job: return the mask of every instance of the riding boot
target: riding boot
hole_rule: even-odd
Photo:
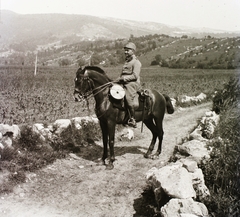
[[[135,118],[135,111],[133,107],[129,107],[128,110],[129,108],[130,118],[128,121],[128,125],[132,127],[136,128],[137,126]]]

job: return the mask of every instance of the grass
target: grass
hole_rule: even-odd
[[[214,138],[209,145],[212,149],[211,158],[203,163],[201,167],[202,167],[205,177],[206,184],[210,190],[211,195],[210,199],[205,202],[210,212],[219,217],[236,217],[240,216],[240,176],[239,171],[240,167],[240,146],[239,148],[240,140],[239,132],[240,126],[240,115],[239,111],[240,93],[240,87],[238,78],[235,80],[230,80],[229,83],[225,84],[223,89],[220,89],[213,99],[213,107],[216,112],[220,114],[220,121],[215,131]]]
[[[21,139],[14,141],[13,147],[16,149],[6,149],[0,150],[0,172],[4,173],[8,171],[4,179],[4,183],[0,189],[0,193],[11,191],[14,185],[25,180],[25,172],[28,171],[32,172],[51,163],[58,158],[64,157],[68,152],[79,152],[82,146],[86,146],[88,143],[89,135],[95,135],[97,139],[101,137],[100,133],[99,126],[86,125],[81,133],[73,127],[65,130],[60,137],[44,143],[40,140],[39,136],[33,133],[29,127],[34,123],[41,123],[48,124],[53,122],[57,119],[64,118],[70,119],[79,116],[85,116],[90,114],[94,114],[94,102],[91,98],[89,111],[85,103],[75,103],[73,97],[74,81],[76,68],[55,68],[43,67],[39,69],[37,76],[33,76],[33,69],[28,67],[20,68],[15,67],[9,68],[0,71],[0,123],[21,125],[22,131]],[[171,69],[165,68],[153,67],[151,68],[143,68],[141,74],[141,81],[145,88],[155,89],[172,97],[176,98],[181,95],[196,96],[202,92],[208,95],[210,99],[215,90],[219,88],[232,77],[237,77],[236,71],[222,70],[195,70],[197,69],[185,70]],[[122,68],[104,68],[110,78],[114,79],[118,77]]]
[[[32,69],[27,68],[20,71],[16,70],[9,71],[3,70],[0,74],[0,122],[9,124],[34,123],[38,122],[49,123],[61,118],[72,118],[78,116],[84,116],[89,114],[86,104],[74,102],[73,93],[76,68],[51,68],[40,68],[38,74],[34,78]],[[203,92],[209,96],[213,93],[215,89],[221,86],[228,81],[231,76],[236,76],[236,72],[227,70],[182,70],[154,67],[150,68],[143,68],[141,74],[141,81],[145,88],[150,88],[155,89],[172,97],[176,98],[181,95],[195,96]],[[106,71],[110,78],[114,79],[119,76],[121,68],[105,68]],[[90,113],[94,115],[93,105],[93,101],[91,101]]]
[[[56,159],[63,158],[70,152],[77,153],[81,152],[81,148],[83,147],[95,145],[90,142],[93,140],[95,141],[101,139],[101,134],[100,127],[93,123],[89,122],[85,122],[83,118],[81,126],[82,126],[81,132],[75,128],[74,124],[65,129],[58,137],[54,137],[50,140],[45,141],[41,140],[39,134],[35,133],[29,125],[23,125],[21,131],[21,137],[18,139],[13,141],[13,148],[8,148],[0,149],[0,174],[6,172],[8,173],[4,177],[0,176],[0,183],[2,183],[0,189],[0,193],[6,193],[11,192],[14,186],[19,183],[24,182],[26,178],[25,173],[28,172],[34,172],[39,169],[45,166],[53,163]]]

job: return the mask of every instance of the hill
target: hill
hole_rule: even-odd
[[[0,64],[5,66],[10,65],[34,65],[36,57],[36,53],[38,53],[38,65],[43,66],[76,66],[89,64],[89,60],[93,64],[105,66],[115,66],[124,62],[123,45],[129,40],[137,44],[137,54],[144,67],[152,65],[175,68],[221,68],[230,69],[239,67],[240,53],[240,38],[237,34],[214,30],[208,30],[208,33],[201,30],[186,28],[173,27],[158,23],[141,22],[81,15],[52,14],[30,15],[22,15],[9,11],[3,11],[0,32],[1,36],[0,41]]]
[[[63,14],[30,14],[24,15],[5,10],[1,11],[0,36],[1,34],[0,43],[0,48],[6,48],[10,45],[15,44],[24,44],[25,50],[32,50],[36,49],[36,46],[43,45],[47,45],[53,43],[70,44],[84,40],[108,39],[127,38],[131,35],[138,37],[140,36],[152,34],[165,34],[171,36],[178,36],[186,35],[194,37],[203,37],[210,34],[211,36],[218,37],[233,37],[239,35],[239,33],[220,30],[202,29],[197,29],[185,27],[177,27],[161,24],[163,23],[145,22],[98,17],[85,15]]]
[[[124,62],[124,58],[123,45],[129,40],[133,41],[137,47],[137,55],[142,63],[143,67],[156,66],[175,68],[181,68],[232,69],[240,67],[240,37],[230,38],[215,38],[210,36],[199,39],[186,36],[178,37],[173,37],[166,35],[156,35],[158,34],[138,37],[131,36],[129,39],[103,40],[89,41],[83,41],[68,45],[63,45],[55,43],[51,44],[51,46],[38,46],[38,66],[72,66],[77,67],[80,65],[84,65],[89,64],[105,66],[116,66]],[[36,52],[17,52],[18,47],[12,46],[12,51],[6,56],[0,56],[0,64],[5,66],[10,65],[34,65],[36,56]]]

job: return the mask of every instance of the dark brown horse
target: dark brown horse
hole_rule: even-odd
[[[104,149],[102,159],[103,164],[105,164],[105,160],[108,156],[108,144],[110,151],[110,158],[109,163],[106,168],[109,169],[113,169],[113,163],[115,159],[114,150],[114,146],[115,130],[116,124],[127,124],[128,116],[128,112],[117,107],[111,100],[109,95],[110,87],[112,86],[113,82],[106,74],[101,68],[94,66],[87,66],[79,69],[76,73],[75,84],[75,89],[74,93],[75,97],[75,101],[79,101],[87,97],[92,94],[96,101],[95,112],[99,120],[102,133],[103,145]],[[169,114],[172,114],[174,111],[170,98],[168,96],[161,94],[155,90],[148,90],[152,102],[150,110],[143,111],[144,113],[140,110],[136,110],[135,115],[136,121],[138,122],[143,120],[144,124],[149,128],[152,133],[152,140],[147,152],[144,156],[146,158],[158,156],[161,152],[163,136],[164,133],[162,124],[166,108]],[[159,141],[158,148],[155,155],[151,155],[158,137]]]

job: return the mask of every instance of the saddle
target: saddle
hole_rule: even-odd
[[[147,111],[148,114],[151,113],[152,109],[152,98],[150,95],[150,91],[147,89],[143,89],[139,91],[138,90],[134,100],[134,105],[135,111]],[[113,85],[111,89],[110,87],[109,99],[111,103],[112,103],[114,107],[124,111],[127,110],[125,96],[125,91],[122,87],[121,85]]]

